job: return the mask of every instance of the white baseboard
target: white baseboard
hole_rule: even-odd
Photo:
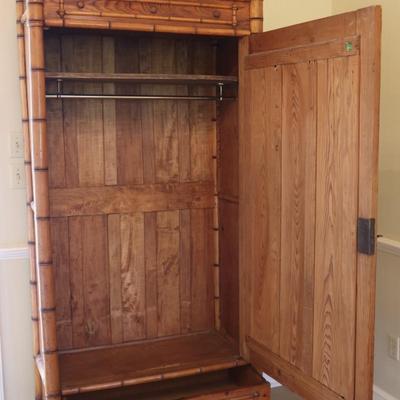
[[[263,373],[263,378],[268,382],[269,382],[272,389],[275,388],[283,386],[277,381],[265,373]]]
[[[389,394],[380,388],[378,386],[374,385],[374,394],[373,399],[376,400],[400,400]]]
[[[19,247],[21,248],[6,248],[0,249],[0,261],[10,260],[23,259],[27,259],[29,258],[28,249],[24,247]]]

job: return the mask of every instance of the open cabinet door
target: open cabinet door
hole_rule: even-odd
[[[373,341],[374,327],[375,268],[374,220],[376,216],[381,13],[379,6],[252,36],[241,40],[240,48],[240,235],[241,347],[243,356],[259,369],[264,371],[308,400],[372,400]]]

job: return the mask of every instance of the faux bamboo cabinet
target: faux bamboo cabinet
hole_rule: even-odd
[[[140,0],[31,0],[16,3],[26,158],[29,241],[31,255],[32,314],[37,399],[169,399],[238,399],[269,398],[269,388],[256,371],[265,371],[308,400],[371,400],[375,277],[374,232],[376,200],[381,10],[375,7],[262,34],[262,1]]]

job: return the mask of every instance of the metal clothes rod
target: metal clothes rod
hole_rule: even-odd
[[[190,96],[156,95],[112,95],[78,94],[46,94],[46,98],[51,99],[104,99],[127,100],[187,100],[210,100],[215,101],[234,100],[236,97],[208,96]]]

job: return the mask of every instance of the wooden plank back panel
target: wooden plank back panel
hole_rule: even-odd
[[[58,244],[54,252],[54,261],[57,266],[56,271],[55,284],[56,302],[57,306],[56,310],[57,320],[57,334],[59,346],[63,348],[72,348],[72,311],[70,306],[71,290],[70,285],[64,283],[70,281],[69,247],[68,230],[68,222],[67,218],[58,218],[53,220],[51,228],[52,240]]]
[[[109,295],[109,285],[107,255],[107,239],[106,220],[104,216],[87,216],[83,217],[74,217],[69,220],[69,238],[71,303],[72,323],[72,348],[103,345],[109,343],[111,336],[110,328]],[[68,282],[62,282],[65,286]]]
[[[115,103],[116,114],[117,154],[117,179],[118,183],[123,185],[142,184],[144,180],[143,141],[141,110],[141,102],[117,101]],[[125,38],[122,38],[115,43],[115,72],[139,72],[139,42]],[[138,85],[130,84],[125,85],[116,85],[116,94],[136,94],[140,90]]]
[[[354,362],[361,342],[369,352],[373,331],[360,331],[358,326],[359,308],[366,310],[373,304],[366,300],[360,305],[360,296],[373,292],[373,280],[368,288],[360,287],[358,282],[361,271],[356,268],[362,256],[357,251],[357,220],[360,216],[359,204],[365,187],[371,199],[375,181],[376,164],[362,162],[360,157],[363,140],[370,140],[368,149],[372,161],[377,151],[371,144],[376,139],[376,131],[370,131],[367,137],[360,128],[367,116],[359,113],[364,101],[360,95],[370,83],[359,74],[363,69],[363,36],[355,36],[357,17],[369,15],[371,25],[378,25],[379,10],[371,8],[365,10],[263,34],[250,38],[250,51],[243,41],[241,78],[244,119],[240,135],[241,169],[239,215],[241,234],[241,274],[244,283],[240,290],[251,298],[242,298],[242,351],[252,362],[308,399],[335,398],[349,400],[357,397],[356,379],[367,370]],[[368,61],[371,79],[376,79],[374,68],[379,62],[375,50]],[[284,57],[273,67],[270,54],[292,54],[296,53],[296,57]],[[359,179],[367,172],[372,176],[368,183]],[[316,47],[323,48],[316,58]],[[373,211],[367,218],[376,216]],[[374,256],[369,263],[374,266]]]
[[[214,326],[214,286],[213,282],[214,242],[213,209],[215,205],[213,165],[215,135],[215,106],[205,102],[169,101],[49,100],[49,151],[52,155],[50,164],[51,208],[54,251],[56,261],[59,304],[60,349],[65,350],[101,346],[209,330]],[[169,38],[48,32],[47,68],[54,71],[101,72],[195,73],[206,74],[215,73],[215,49],[211,40],[199,38]],[[188,86],[152,85],[68,82],[63,84],[65,92],[104,93],[189,93]],[[60,331],[63,325],[71,328]]]
[[[179,228],[180,226],[179,211],[169,211],[157,213],[156,223],[157,251],[157,277],[158,299],[158,332],[160,336],[178,335],[181,331],[180,320],[180,275],[179,266],[180,244],[180,235]]]
[[[121,279],[122,315],[123,335],[124,341],[131,341],[135,339],[141,339],[145,337],[145,286],[144,241],[144,217],[143,213],[130,214],[121,215],[120,225],[121,233]]]

